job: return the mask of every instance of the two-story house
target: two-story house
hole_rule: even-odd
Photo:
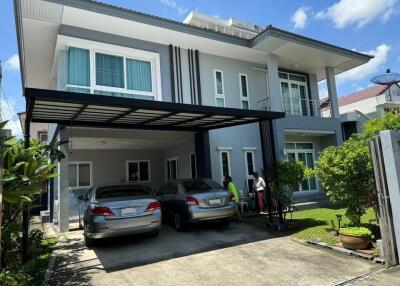
[[[364,124],[370,119],[377,118],[381,118],[388,112],[400,112],[400,88],[396,85],[392,85],[391,87],[383,85],[376,85],[363,89],[345,96],[339,97],[338,102],[344,141],[350,138],[352,134],[359,133],[363,131]],[[320,101],[322,113],[326,116],[328,116],[330,112],[327,105],[328,99],[325,98]]]
[[[69,188],[106,183],[127,182],[144,183],[158,189],[165,181],[188,177],[205,176],[220,182],[224,176],[231,175],[239,189],[246,193],[251,185],[251,174],[254,169],[264,174],[272,160],[302,160],[311,168],[320,151],[328,146],[341,144],[342,139],[335,81],[335,75],[368,62],[371,56],[305,37],[270,26],[262,27],[232,19],[224,20],[192,12],[183,23],[93,1],[83,0],[15,0],[16,21],[23,87],[27,103],[27,122],[49,122],[49,138],[69,139],[69,143],[61,147],[67,158],[60,163],[57,172],[61,175],[50,184],[50,201],[56,200],[56,208],[50,203],[50,210],[56,214],[60,231],[68,231]],[[331,112],[329,117],[321,117],[317,82],[327,79]],[[319,191],[318,181],[311,179],[302,184],[298,195]]]

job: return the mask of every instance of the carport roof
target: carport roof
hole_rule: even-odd
[[[63,125],[93,127],[125,128],[134,129],[168,130],[197,132],[275,119],[284,118],[284,113],[256,110],[249,110],[206,106],[136,99],[61,91],[25,88],[24,92],[27,102],[27,122],[36,122],[55,123]]]

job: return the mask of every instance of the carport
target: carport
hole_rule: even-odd
[[[53,137],[59,136],[60,131],[64,126],[109,129],[169,131],[174,132],[190,132],[194,134],[194,148],[196,156],[197,177],[211,177],[211,168],[210,149],[208,137],[209,130],[259,122],[264,172],[271,169],[276,159],[276,153],[274,144],[273,119],[284,118],[284,113],[276,112],[227,108],[135,99],[122,97],[79,93],[62,91],[25,88],[24,93],[27,105],[26,129],[25,139],[27,143],[30,137],[29,131],[31,122],[54,123],[58,125]],[[59,202],[58,219],[60,233],[68,230],[68,192],[60,191],[68,188],[68,177],[60,175],[59,182],[58,198]],[[271,192],[267,190],[267,204],[269,215],[269,220],[272,224],[274,214],[281,218],[283,217],[278,202],[274,201]],[[51,183],[50,188],[50,213],[53,213],[53,201]],[[68,161],[64,160],[59,165],[59,170],[66,166],[68,169]],[[63,151],[68,153],[68,147],[64,146]],[[103,133],[107,136],[107,130]]]

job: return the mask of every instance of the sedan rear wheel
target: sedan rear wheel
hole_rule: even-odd
[[[95,245],[95,241],[94,239],[87,236],[87,227],[85,224],[84,229],[84,242],[86,247],[89,248],[93,247]]]
[[[183,231],[185,226],[181,216],[179,213],[174,213],[173,219],[174,227],[178,232],[181,231]]]

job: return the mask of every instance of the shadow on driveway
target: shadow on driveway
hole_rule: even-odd
[[[214,250],[274,238],[272,234],[244,223],[233,223],[226,227],[222,227],[217,224],[209,223],[192,225],[187,231],[179,233],[169,226],[163,226],[158,237],[138,236],[133,236],[101,240],[94,249],[87,249],[84,245],[82,231],[67,232],[65,240],[60,243],[55,251],[56,259],[53,272],[49,281],[49,285],[90,285],[91,276],[99,271],[108,273],[176,258]]]

